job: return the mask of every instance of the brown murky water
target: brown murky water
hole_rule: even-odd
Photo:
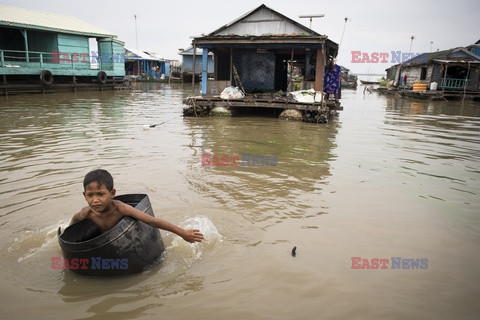
[[[477,319],[479,314],[480,278],[478,267],[480,260],[480,102],[428,102],[344,91],[342,103],[345,109],[338,118],[325,125],[288,122],[266,117],[216,118],[182,118],[182,98],[192,94],[189,86],[150,85],[126,92],[93,92],[0,97],[0,304],[1,319],[399,319],[407,317],[419,319]],[[163,262],[152,269],[136,276],[113,279],[84,278],[65,271],[51,268],[51,258],[61,255],[56,236],[56,228],[67,225],[73,213],[85,205],[81,183],[85,172],[98,167],[106,168],[114,175],[117,193],[148,193],[156,214],[178,224],[200,224],[208,237],[204,243],[192,246],[163,231],[167,252]],[[202,153],[219,156],[266,155],[279,157],[277,166],[202,166]],[[389,259],[388,269],[352,269],[352,257]],[[391,257],[405,259],[427,259],[427,269],[392,269]],[[292,246],[297,246],[297,257],[291,257]],[[144,125],[161,123],[145,131]]]

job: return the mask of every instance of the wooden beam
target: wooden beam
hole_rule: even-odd
[[[262,108],[292,109],[301,110],[308,110],[317,111],[323,108],[319,103],[311,104],[313,103],[304,103],[292,101],[268,101],[262,100],[262,101],[247,99],[225,100],[217,98],[193,98],[188,104],[193,103],[193,106],[206,107],[216,107],[220,106],[225,107],[239,107]],[[334,104],[331,105],[327,104],[327,109],[335,109],[337,106]]]
[[[323,93],[324,80],[325,60],[324,49],[322,48],[317,50],[316,62],[315,75],[314,90],[317,91],[322,91]]]

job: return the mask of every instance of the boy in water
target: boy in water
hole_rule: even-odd
[[[102,232],[106,232],[115,226],[123,217],[128,216],[141,221],[154,227],[175,233],[181,237],[186,241],[191,243],[203,241],[204,237],[199,230],[190,230],[184,229],[158,217],[153,217],[136,209],[129,205],[114,199],[116,191],[113,186],[113,178],[107,170],[98,169],[90,172],[86,175],[83,182],[84,188],[84,197],[89,205],[73,216],[70,225],[87,218],[91,220],[100,228]]]

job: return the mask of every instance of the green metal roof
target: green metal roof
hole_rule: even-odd
[[[62,33],[76,34],[94,37],[102,37],[115,38],[118,36],[74,17],[22,8],[0,5],[0,26],[48,31]]]

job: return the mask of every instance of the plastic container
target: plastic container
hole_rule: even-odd
[[[426,91],[427,89],[427,84],[413,84],[413,91]]]
[[[438,84],[436,82],[432,82],[430,85],[430,89],[431,91],[435,91],[437,90]]]

